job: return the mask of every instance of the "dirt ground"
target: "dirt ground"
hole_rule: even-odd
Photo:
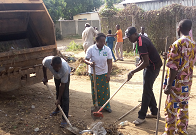
[[[34,85],[9,92],[5,93],[0,92],[0,135],[63,135],[61,134],[71,135],[71,133],[65,129],[61,129],[59,125],[61,121],[61,115],[54,117],[50,117],[49,114],[54,111],[55,107],[54,102],[49,93],[46,87],[41,83],[39,83]],[[72,75],[70,85],[70,105],[69,118],[71,122],[75,125],[80,125],[79,128],[84,128],[84,126],[89,125],[94,122],[91,116],[91,108],[92,104],[91,91],[91,87],[90,80],[88,76],[78,76]],[[139,104],[138,100],[140,100],[142,96],[142,70],[141,72],[136,73],[132,79],[125,85],[113,99],[110,103],[113,111],[112,113],[103,112],[104,117],[102,120],[106,125],[111,124],[118,118],[131,109],[135,106]],[[135,126],[131,122],[137,118],[138,109],[137,109],[119,122],[127,120],[130,122],[129,125],[119,130],[125,135],[153,135],[155,131],[156,125],[156,119],[147,119],[145,123],[139,126]],[[111,77],[110,85],[111,89],[111,96],[125,80],[129,71],[135,68],[133,59],[125,59],[125,61],[114,63],[119,67],[126,70],[121,73]],[[195,117],[196,106],[194,105],[196,101],[196,84],[194,83],[191,90],[191,98],[189,102],[189,111],[190,117],[188,131],[190,135],[196,135],[195,127],[196,129],[196,115]],[[163,134],[165,121],[164,120],[164,104],[166,97],[163,93],[161,112],[161,118],[159,124],[159,135]],[[158,102],[161,82],[162,69],[154,85],[154,91],[156,99]],[[49,84],[53,92],[55,92],[55,86],[53,80],[49,80]],[[84,53],[81,53],[75,56],[78,57],[84,56]],[[40,130],[37,132],[33,131],[37,126]],[[196,79],[194,75],[193,81],[196,82]],[[31,108],[33,104],[36,108]],[[196,69],[193,73],[196,74]]]

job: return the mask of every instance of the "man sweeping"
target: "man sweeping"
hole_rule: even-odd
[[[141,123],[145,122],[145,118],[156,118],[158,110],[156,100],[154,96],[153,89],[152,90],[153,86],[155,80],[159,74],[160,69],[162,65],[162,61],[156,49],[152,43],[149,38],[143,35],[139,35],[137,32],[135,27],[130,27],[125,31],[125,35],[124,39],[129,37],[129,41],[133,43],[137,42],[139,54],[140,56],[140,61],[137,67],[128,74],[128,81],[132,78],[135,73],[143,69],[143,90],[142,103],[140,111],[138,113],[138,119],[132,122],[136,125],[143,124]],[[151,111],[151,114],[146,115],[148,108],[149,107]]]
[[[192,24],[191,20],[189,20],[185,19],[185,20],[180,21],[178,29],[178,35],[181,37],[170,46],[168,55],[167,60],[167,64],[168,70],[164,84],[166,87],[164,91],[165,94],[167,94],[167,97],[165,105],[165,119],[166,117],[165,131],[162,135],[172,135],[176,133],[180,135],[188,135],[187,129],[188,127],[188,103],[192,82],[193,72],[193,68],[194,64],[193,61],[195,57],[196,48],[195,47],[195,43],[191,38],[189,34],[190,29],[191,31]]]
[[[56,106],[61,105],[62,108],[64,112],[68,119],[69,105],[69,92],[70,74],[71,70],[69,66],[65,60],[59,57],[55,56],[49,56],[45,58],[44,58],[42,62],[43,64],[43,73],[44,77],[43,82],[45,85],[48,81],[47,76],[47,69],[49,69],[52,73],[54,75],[54,79],[56,88]],[[60,112],[57,106],[55,110],[55,111],[50,114],[50,116],[55,116]],[[67,124],[67,123],[62,115],[62,119],[63,119],[60,125],[61,127],[65,127]]]

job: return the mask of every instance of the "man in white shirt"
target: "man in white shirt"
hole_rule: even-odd
[[[148,37],[147,33],[145,33],[145,27],[141,27],[141,32],[138,34],[143,35],[147,37]]]
[[[83,47],[86,54],[87,49],[92,45],[94,44],[94,38],[97,34],[96,30],[92,27],[91,27],[89,23],[86,23],[85,26],[86,27],[82,34],[83,43]]]
[[[55,104],[57,105],[61,105],[62,108],[66,116],[68,117],[69,107],[69,92],[70,74],[71,70],[67,62],[63,59],[59,57],[55,56],[47,56],[49,57],[45,57],[42,62],[43,66],[43,71],[44,77],[43,82],[45,85],[48,81],[47,76],[47,69],[49,69],[52,73],[54,75],[54,79],[56,88],[56,98],[57,100]],[[58,114],[59,112],[59,110],[57,106],[54,112],[50,114],[50,116],[54,116]],[[65,127],[67,124],[64,118],[64,117],[61,118],[63,119],[60,125],[61,127]]]

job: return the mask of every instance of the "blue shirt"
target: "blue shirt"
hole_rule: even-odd
[[[114,37],[106,37],[107,46],[112,45],[114,44],[112,43],[116,40],[115,39]]]

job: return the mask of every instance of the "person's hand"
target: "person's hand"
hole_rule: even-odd
[[[45,78],[41,81],[44,83],[45,86],[46,84],[48,81],[48,80],[49,79]]]
[[[110,80],[110,75],[107,75],[106,80],[108,83]]]
[[[134,74],[132,70],[131,72],[129,72],[127,80],[128,81],[132,78]]]
[[[171,88],[172,86],[167,85],[165,89],[164,88],[164,93],[167,95],[171,93]]]
[[[55,104],[56,106],[60,105],[60,101],[61,100],[57,99]]]
[[[95,63],[94,62],[90,62],[90,66],[93,67],[95,66]]]
[[[162,55],[164,60],[168,59],[167,58],[167,52],[163,52]]]

